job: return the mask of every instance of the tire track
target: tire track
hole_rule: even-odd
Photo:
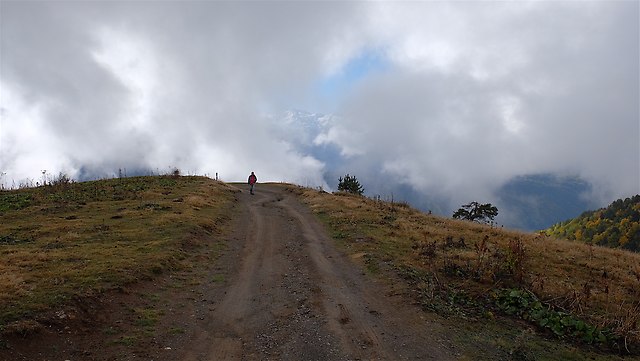
[[[191,341],[180,359],[184,361],[218,360],[367,360],[452,359],[448,351],[431,339],[429,326],[420,322],[417,310],[404,309],[384,296],[385,291],[382,286],[366,278],[350,260],[336,250],[325,229],[296,198],[277,185],[261,185],[253,197],[241,186],[243,192],[239,194],[240,210],[231,240],[239,243],[239,250],[225,256],[223,262],[229,273],[227,286],[217,290],[215,305],[205,317],[203,324],[191,337]]]

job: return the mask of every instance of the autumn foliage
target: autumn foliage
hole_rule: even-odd
[[[594,211],[586,212],[574,219],[559,223],[546,230],[546,235],[573,240],[615,248],[620,248],[640,252],[640,194],[630,198],[616,200],[610,206]]]

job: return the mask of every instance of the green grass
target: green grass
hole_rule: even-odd
[[[224,184],[202,177],[173,177],[161,176],[116,179],[79,183],[69,183],[11,191],[0,191],[0,300],[0,325],[27,319],[77,297],[92,295],[140,281],[152,279],[165,272],[189,267],[188,256],[195,250],[215,240],[213,236],[224,226],[234,199],[234,190]]]
[[[217,274],[212,277],[212,281],[216,283],[223,283],[225,280],[225,276],[222,274]]]
[[[182,328],[177,327],[173,327],[169,329],[169,334],[176,335],[185,334],[186,332],[186,330]]]
[[[139,340],[137,336],[121,336],[121,337],[112,341],[111,340],[111,344],[118,345],[126,346],[127,347],[131,347],[135,345],[138,341]]]
[[[146,327],[150,327],[155,326],[158,321],[162,315],[163,312],[153,308],[135,308],[134,312],[137,318],[136,322],[135,322],[137,326]]]

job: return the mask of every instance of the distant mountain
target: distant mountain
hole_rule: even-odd
[[[630,198],[616,200],[606,208],[602,208],[595,211],[590,211],[582,213],[579,217],[556,224],[545,231],[548,235],[573,240],[616,248],[622,248],[640,253],[640,194]]]
[[[342,120],[339,116],[308,112],[301,110],[289,110],[269,117],[273,126],[274,136],[286,142],[299,153],[310,156],[324,163],[324,180],[329,186],[337,187],[338,178],[347,173],[356,175],[365,189],[365,194],[369,196],[380,196],[385,199],[409,202],[413,207],[445,216],[450,216],[459,205],[452,206],[449,200],[442,195],[421,193],[406,183],[394,182],[392,178],[381,177],[378,163],[366,163],[366,159],[349,159],[342,155],[338,146],[330,143],[318,141],[320,135],[327,134],[334,125]],[[535,231],[545,229],[557,222],[575,217],[587,210],[602,206],[587,199],[584,195],[591,191],[591,184],[577,177],[562,177],[551,174],[532,174],[513,178],[499,189],[495,194],[496,200],[489,200],[499,208],[498,222],[510,228],[515,228],[527,231]]]
[[[500,214],[504,217],[503,222],[511,227],[529,231],[533,231],[545,229],[557,222],[576,217],[586,210],[593,209],[600,206],[583,196],[591,190],[591,184],[577,177],[561,177],[550,174],[537,174],[532,175],[521,176],[514,178],[501,187],[497,192]]]

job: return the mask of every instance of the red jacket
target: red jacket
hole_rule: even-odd
[[[255,184],[257,181],[257,177],[253,174],[251,174],[248,179],[248,184]]]

